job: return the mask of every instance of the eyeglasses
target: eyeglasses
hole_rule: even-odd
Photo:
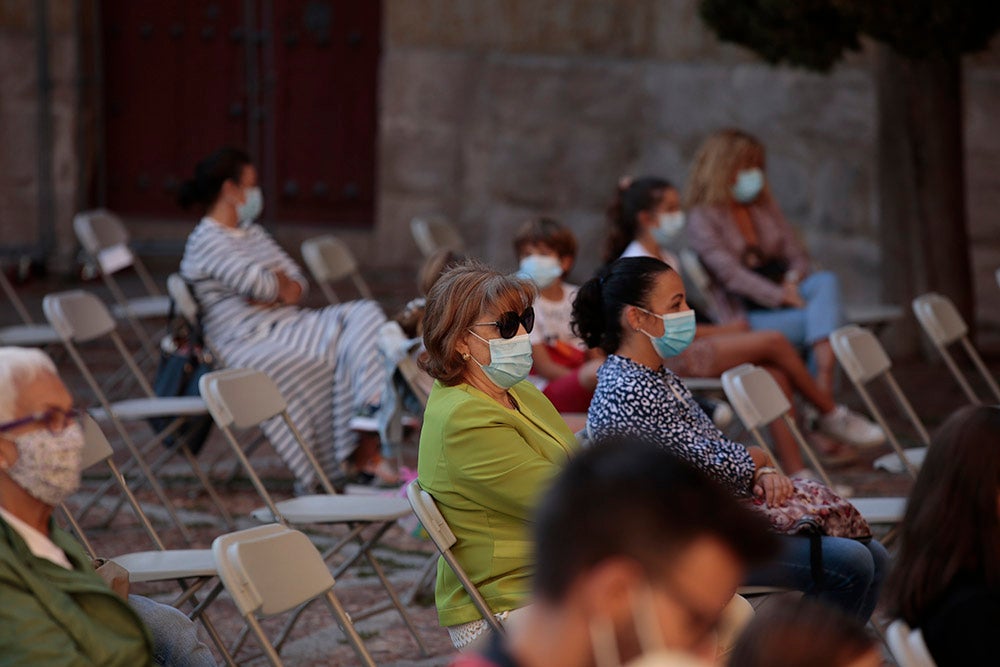
[[[514,311],[508,311],[500,315],[496,321],[476,323],[471,326],[496,326],[502,338],[507,339],[513,338],[517,333],[519,325],[523,325],[527,333],[532,332],[535,319],[535,314],[532,306],[528,306],[520,315]]]
[[[70,424],[77,422],[82,413],[82,409],[74,408],[67,410],[57,407],[51,407],[43,411],[5,423],[0,424],[0,434],[29,424],[40,423],[53,435],[60,433]]]

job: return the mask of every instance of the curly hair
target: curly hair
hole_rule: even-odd
[[[704,140],[696,153],[684,197],[684,206],[689,209],[699,205],[726,206],[734,202],[731,188],[738,170],[750,165],[764,166],[765,150],[762,143],[750,134],[736,128],[728,128],[717,131]],[[766,185],[760,197],[769,199],[771,195]]]

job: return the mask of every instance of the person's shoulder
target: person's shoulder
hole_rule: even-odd
[[[633,240],[626,247],[619,258],[642,257],[653,257],[638,240]]]

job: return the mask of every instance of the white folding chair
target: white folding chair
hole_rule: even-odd
[[[353,254],[344,242],[332,235],[325,235],[303,241],[301,245],[301,253],[306,264],[323,293],[331,304],[339,304],[340,300],[332,287],[333,283],[349,278],[362,298],[369,300],[373,298],[370,288],[361,275],[358,264]]]
[[[960,343],[988,386],[996,399],[1000,402],[1000,388],[968,337],[968,327],[952,301],[944,296],[933,292],[914,298],[912,305],[913,310],[924,331],[943,358],[950,371],[972,404],[979,404],[983,402],[975,392],[948,349],[954,343]]]
[[[899,306],[888,304],[873,304],[867,305],[845,304],[844,309],[845,322],[869,328],[877,334],[888,325],[901,319],[903,315],[903,309]]]
[[[408,503],[403,498],[368,495],[349,496],[336,494],[333,486],[287,413],[285,400],[278,388],[266,374],[252,369],[226,369],[208,373],[201,378],[200,387],[214,420],[266,506],[251,513],[254,518],[263,522],[275,522],[285,525],[322,524],[344,524],[348,529],[348,533],[324,553],[324,560],[341,552],[348,543],[357,543],[359,549],[334,569],[333,576],[338,577],[362,557],[367,561],[389,597],[389,602],[354,615],[355,620],[395,607],[423,654],[428,654],[424,643],[372,549],[391,526],[399,519],[410,514]],[[326,494],[308,495],[276,502],[250,463],[234,434],[234,429],[258,428],[264,421],[280,418],[295,439]],[[368,528],[374,529],[366,539],[361,534]]]
[[[130,583],[175,581],[181,586],[182,594],[170,603],[178,608],[190,601],[195,607],[188,615],[193,620],[199,620],[230,666],[234,663],[215,627],[204,611],[222,589],[218,588],[201,601],[195,595],[218,574],[211,549],[190,549],[168,550],[113,460],[113,450],[105,435],[93,418],[85,414],[81,419],[84,436],[84,448],[82,454],[82,469],[85,470],[101,462],[106,464],[124,496],[155,546],[155,550],[120,554],[110,559],[128,571]],[[63,504],[61,508],[65,518],[90,557],[95,560],[98,556],[88,537],[67,506]]]
[[[696,253],[689,248],[684,248],[679,251],[680,271],[689,295],[694,300],[691,301],[705,310],[705,315],[714,321],[717,320],[719,311],[718,304],[712,289],[711,279]]]
[[[60,343],[61,339],[50,325],[35,323],[32,317],[10,282],[7,278],[4,271],[0,270],[0,286],[23,323],[0,327],[0,345],[7,346],[36,347],[43,347]]]
[[[924,641],[921,630],[917,629],[911,630],[903,619],[896,619],[890,623],[886,635],[886,640],[890,650],[899,667],[937,667]]]
[[[216,491],[182,437],[152,464],[148,464],[145,457],[155,449],[167,438],[175,434],[191,418],[208,415],[208,409],[201,397],[157,397],[116,331],[116,325],[106,307],[95,295],[80,290],[46,295],[43,301],[43,309],[47,318],[60,336],[65,347],[103,409],[90,412],[96,418],[109,420],[132,455],[133,464],[137,466],[188,543],[192,540],[189,530],[178,517],[170,500],[156,477],[156,470],[177,453],[182,454],[228,527],[232,526],[231,519]],[[78,350],[77,345],[106,337],[110,338],[119,355],[141,389],[142,397],[111,402]],[[137,446],[125,427],[124,422],[145,422],[157,418],[172,418],[172,423],[141,447]],[[96,494],[81,512],[88,510],[101,496]]]
[[[268,524],[220,536],[213,541],[212,550],[220,577],[238,610],[256,637],[271,664],[280,667],[283,663],[278,653],[279,643],[272,644],[258,620],[287,612],[322,597],[329,606],[339,626],[354,649],[361,664],[371,667],[375,664],[334,591],[335,580],[318,551],[305,534],[279,524]]]
[[[430,257],[439,249],[446,248],[459,252],[465,252],[465,244],[460,235],[444,216],[438,215],[430,215],[411,219],[411,232],[418,247],[425,258]]]
[[[503,635],[504,628],[494,615],[474,583],[460,565],[451,549],[458,540],[437,507],[433,497],[420,487],[418,480],[414,480],[407,487],[407,497],[414,513],[438,550],[441,556],[452,570],[484,619],[494,631]]]
[[[724,373],[722,377],[724,389],[731,404],[745,426],[761,447],[771,455],[772,460],[778,462],[766,444],[760,430],[780,417],[788,427],[799,446],[805,453],[816,471],[828,487],[833,488],[833,484],[818,458],[790,415],[791,404],[773,377],[765,369],[749,364],[744,364]],[[901,521],[905,510],[906,498],[900,497],[886,498],[851,498],[851,502],[870,524],[896,524]]]
[[[896,381],[891,371],[891,362],[882,345],[871,331],[855,325],[848,325],[833,332],[830,337],[831,346],[838,361],[864,402],[871,416],[883,430],[896,453],[877,458],[875,466],[894,472],[907,471],[914,477],[926,454],[926,446],[930,444],[930,437],[922,422]],[[902,410],[914,428],[924,447],[904,449],[869,393],[865,386],[877,378],[882,378]]]
[[[118,216],[107,210],[100,209],[78,213],[73,220],[74,231],[89,260],[95,265],[117,305],[111,310],[116,317],[127,320],[148,354],[155,358],[155,347],[149,334],[139,320],[165,318],[169,311],[169,298],[161,293],[142,261],[129,247],[129,236],[124,224]],[[146,291],[146,295],[129,298],[115,279],[113,274],[130,267],[135,270]]]

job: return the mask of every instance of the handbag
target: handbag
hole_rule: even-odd
[[[168,317],[168,334],[162,339],[160,347],[160,358],[152,387],[156,397],[200,396],[199,379],[213,369],[214,360],[211,354],[204,346],[200,325],[190,326],[183,317],[174,318],[174,302],[171,301]],[[165,446],[172,447],[182,440],[193,454],[198,454],[208,437],[213,422],[210,414],[188,418],[171,434],[162,440]],[[150,425],[156,434],[164,431],[175,419],[171,417],[150,418]]]
[[[773,507],[766,505],[764,498],[756,497],[750,502],[754,509],[764,514],[774,532],[791,535],[803,535],[817,534],[823,536],[840,537],[866,541],[871,539],[872,531],[867,521],[851,503],[820,482],[813,480],[792,478],[794,493],[780,506]]]

